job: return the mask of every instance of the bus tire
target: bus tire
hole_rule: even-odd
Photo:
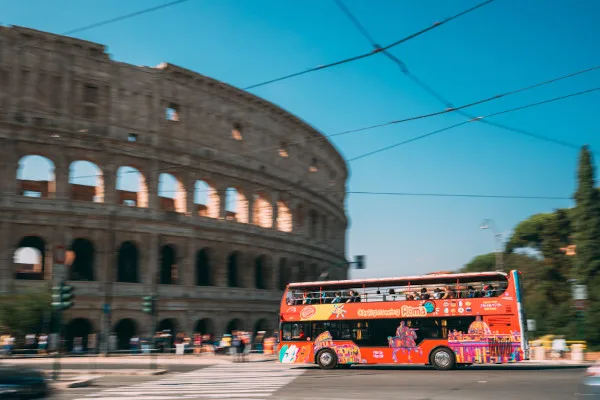
[[[321,369],[334,369],[338,365],[337,360],[337,356],[333,350],[329,349],[324,349],[319,351],[317,355],[317,363]]]
[[[430,362],[433,367],[438,370],[450,370],[454,368],[456,364],[455,360],[455,356],[453,351],[446,347],[439,347],[432,352],[430,356]]]

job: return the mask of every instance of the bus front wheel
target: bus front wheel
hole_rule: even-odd
[[[438,370],[452,370],[455,366],[455,357],[453,351],[445,347],[440,347],[433,351],[430,357],[430,362],[433,367]]]
[[[335,353],[330,349],[322,349],[317,355],[317,363],[321,369],[331,369],[336,368],[337,364],[337,357]]]

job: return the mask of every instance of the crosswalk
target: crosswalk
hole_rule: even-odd
[[[77,400],[92,399],[96,400],[113,399],[146,400],[195,399],[260,400],[268,398],[281,388],[287,385],[304,373],[305,369],[292,367],[270,362],[250,363],[241,363],[217,365],[185,373],[178,374],[171,377],[154,381],[150,381],[134,385],[108,389],[87,396]]]

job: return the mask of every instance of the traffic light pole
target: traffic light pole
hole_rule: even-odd
[[[61,338],[62,310],[62,301],[59,297],[59,304],[57,307],[54,302],[53,305],[55,308],[55,314],[56,320],[54,325],[56,336],[58,340],[56,352],[53,362],[53,370],[52,379],[57,382],[60,372],[60,350]],[[61,281],[59,287],[59,296],[61,296],[63,289],[64,285],[64,281]]]

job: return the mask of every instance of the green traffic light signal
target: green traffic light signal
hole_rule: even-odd
[[[143,312],[151,314],[155,313],[154,312],[154,297],[152,296],[146,296],[141,300],[143,300],[142,307]]]
[[[63,305],[63,309],[67,309],[73,306],[74,304],[74,297],[75,299],[74,290],[74,286],[64,285],[61,288],[61,300]]]

